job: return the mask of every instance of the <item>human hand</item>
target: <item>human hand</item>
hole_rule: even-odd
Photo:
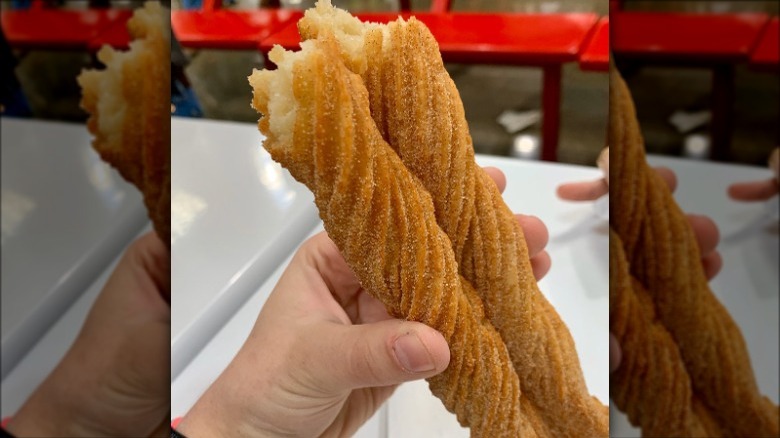
[[[240,436],[349,436],[369,419],[400,383],[431,377],[445,370],[450,360],[449,348],[441,333],[421,323],[390,318],[384,305],[364,290],[333,242],[322,232],[306,241],[296,253],[263,307],[247,340],[230,364],[179,423],[177,429],[189,438]],[[549,267],[549,258],[543,257],[548,231],[537,218],[520,217],[530,249],[537,259],[535,274],[541,276]],[[502,191],[505,184],[503,174],[496,169],[486,169]]]
[[[769,199],[778,194],[779,188],[778,184],[780,181],[780,148],[776,148],[770,156],[769,167],[775,172],[775,177],[760,181],[755,181],[731,184],[728,189],[728,195],[733,199],[739,201],[764,201]]]
[[[170,396],[170,253],[156,234],[150,233],[141,237],[128,248],[93,305],[74,343],[57,366],[7,424],[7,430],[17,437],[36,436],[151,436],[170,436],[168,424]]]
[[[609,148],[607,147],[602,150],[597,159],[597,165],[602,171],[604,177],[594,180],[561,184],[557,189],[557,195],[562,199],[572,201],[593,201],[609,193]]]

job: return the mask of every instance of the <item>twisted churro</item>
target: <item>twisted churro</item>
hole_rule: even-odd
[[[640,426],[644,435],[649,437],[664,436],[684,437],[719,436],[719,428],[699,399],[693,395],[689,376],[680,356],[676,343],[664,326],[657,320],[652,299],[641,283],[631,276],[620,238],[610,228],[610,329],[620,344],[623,353],[620,366],[610,377],[611,397],[620,409],[626,412],[632,424]]]
[[[106,66],[106,70],[84,70],[77,79],[82,89],[81,105],[90,115],[87,124],[89,131],[94,135],[93,146],[104,160],[116,168],[123,177],[138,188],[143,194],[145,205],[157,233],[166,245],[170,247],[170,70],[170,41],[169,14],[158,2],[147,2],[143,8],[137,9],[128,23],[128,30],[132,39],[129,52],[119,52],[106,45],[98,51],[97,58]]]
[[[522,229],[493,182],[476,163],[462,103],[455,85],[444,68],[436,41],[427,28],[413,17],[408,22],[401,19],[386,25],[363,23],[345,11],[335,8],[326,0],[320,0],[314,9],[308,10],[298,26],[304,41],[332,33],[337,37],[344,62],[354,72],[360,75],[368,90],[372,117],[384,138],[400,156],[404,164],[422,183],[432,196],[438,223],[451,240],[460,272],[471,283],[484,303],[487,315],[505,342],[520,380],[523,398],[543,421],[536,430],[539,434],[549,433],[553,436],[575,436],[604,437],[608,436],[608,409],[588,393],[572,337],[562,320],[540,291],[534,278]]]
[[[263,115],[258,126],[267,137],[263,147],[294,176],[312,190],[327,232],[339,248],[365,289],[382,301],[393,316],[425,323],[441,332],[450,345],[451,361],[446,371],[429,380],[431,390],[458,419],[462,425],[470,427],[474,436],[494,437],[513,436],[535,436],[532,427],[521,414],[519,383],[502,339],[484,316],[481,304],[467,281],[460,278],[449,240],[436,223],[431,198],[382,138],[370,116],[367,92],[359,77],[349,72],[339,58],[334,40],[324,39],[302,43],[302,51],[294,53],[275,48],[269,55],[279,69],[253,72],[249,79],[254,91],[253,107]]]
[[[611,383],[611,394],[620,409],[627,412],[632,423],[641,426],[645,435],[660,436],[778,436],[778,407],[759,393],[744,340],[737,325],[709,288],[693,231],[662,178],[647,165],[644,155],[643,142],[628,88],[614,69],[610,79],[610,117],[609,132],[612,205],[621,206],[611,211],[610,266],[610,327],[622,346],[624,360]]]

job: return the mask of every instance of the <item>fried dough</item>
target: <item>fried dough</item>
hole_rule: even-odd
[[[451,361],[446,371],[428,380],[431,390],[475,437],[536,436],[527,416],[521,415],[520,388],[504,342],[484,315],[481,303],[468,282],[460,277],[449,239],[436,223],[431,197],[382,138],[371,118],[367,92],[359,76],[349,72],[338,56],[335,41],[326,37],[304,43],[300,52],[286,52],[277,46],[270,54],[270,59],[277,64],[278,70],[254,71],[249,79],[254,91],[253,106],[262,116],[258,128],[267,136],[263,147],[294,176],[311,189],[326,229],[367,291],[384,303],[392,316],[424,323],[440,331],[450,345]]]
[[[123,177],[143,193],[144,203],[157,233],[170,249],[170,24],[168,11],[157,2],[147,2],[143,8],[137,9],[127,25],[132,39],[129,51],[122,52],[104,45],[96,56],[107,67],[103,70],[84,70],[77,79],[82,89],[81,105],[90,115],[87,124],[88,129],[94,136],[92,145],[104,161],[116,168]]]
[[[304,41],[332,33],[337,38],[342,59],[351,70],[361,76],[368,91],[372,116],[383,137],[395,150],[405,165],[423,184],[432,197],[438,223],[451,240],[461,275],[471,282],[484,304],[488,317],[506,343],[521,385],[523,396],[545,423],[536,433],[548,431],[555,437],[608,437],[608,408],[588,393],[573,340],[565,324],[537,287],[522,229],[492,180],[475,162],[472,143],[459,93],[444,67],[436,41],[426,26],[413,17],[406,21],[399,19],[386,25],[363,23],[345,11],[333,7],[328,0],[321,0],[299,21],[299,30]]]
[[[710,289],[701,262],[701,255],[691,226],[672,196],[667,184],[645,161],[643,141],[629,91],[614,68],[610,78],[610,112],[609,127],[611,200],[617,207],[611,211],[610,268],[610,327],[621,345],[624,360],[611,381],[611,395],[620,409],[628,413],[632,423],[642,427],[644,436],[725,436],[758,437],[778,436],[778,407],[759,393],[742,332]]]

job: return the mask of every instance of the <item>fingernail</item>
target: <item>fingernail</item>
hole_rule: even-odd
[[[396,357],[401,366],[407,371],[414,373],[419,373],[431,371],[435,369],[435,364],[433,359],[427,349],[418,336],[414,333],[407,333],[396,339],[393,345],[393,350]]]

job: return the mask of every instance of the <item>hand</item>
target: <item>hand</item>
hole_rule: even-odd
[[[597,160],[597,165],[602,171],[604,177],[591,181],[568,183],[560,185],[557,189],[557,195],[562,199],[572,201],[593,201],[609,193],[609,148],[605,147],[601,152]]]
[[[439,332],[424,324],[391,318],[382,304],[363,289],[335,245],[324,232],[305,242],[296,253],[263,307],[247,340],[230,364],[181,421],[177,429],[189,438],[241,436],[349,436],[368,420],[400,383],[431,377],[445,370],[450,360],[449,346]],[[547,239],[547,230],[537,218],[521,217],[529,247],[537,259],[537,273],[541,276],[549,267],[549,259],[541,255]],[[498,169],[487,169],[501,190],[505,185],[505,179]]]
[[[770,158],[769,163],[770,168],[774,171],[776,177],[765,180],[731,184],[728,189],[728,194],[732,199],[740,201],[764,201],[769,199],[778,194],[779,189],[778,184],[780,176],[780,148],[776,148],[773,152]]]
[[[716,249],[719,239],[719,232],[714,222],[707,216],[688,214],[687,217],[696,238],[701,254],[701,261],[708,280],[714,278],[722,267],[722,258]],[[594,200],[608,193],[609,188],[608,181],[609,167],[608,148],[604,148],[599,158],[599,166],[605,174],[603,178],[592,181],[562,184],[557,190],[557,195],[563,199],[575,201],[583,201]],[[619,365],[622,353],[615,337],[610,333],[609,344],[610,348],[609,359],[610,372],[614,372]],[[675,174],[669,168],[659,167],[655,171],[664,179],[672,192],[676,189],[677,183]]]
[[[13,417],[6,429],[15,436],[151,436],[170,436],[168,424],[170,400],[170,253],[155,233],[149,233],[135,241],[125,253],[92,307],[77,338],[62,360]]]

